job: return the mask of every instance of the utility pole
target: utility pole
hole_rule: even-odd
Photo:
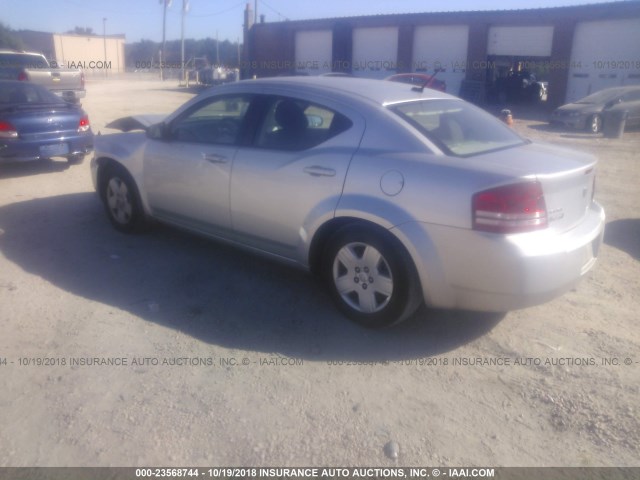
[[[251,57],[250,36],[251,29],[255,22],[255,17],[251,8],[250,3],[247,3],[245,9],[243,32],[243,44],[242,57],[243,61],[239,65],[241,72],[241,78],[250,78],[253,74],[253,70],[250,66],[249,61]]]
[[[189,6],[189,0],[183,0],[182,8],[181,23],[181,82],[185,80],[185,47],[184,40],[185,20],[186,14],[188,10]]]
[[[219,52],[219,43],[218,32],[216,29],[216,67],[217,69],[220,65]]]
[[[159,0],[163,5],[163,17],[162,40],[162,44],[161,49],[159,53],[160,71],[160,79],[164,81],[164,65],[163,65],[165,53],[166,43],[166,21],[167,7],[171,5],[171,0]]]
[[[104,66],[105,72],[104,72],[106,77],[107,75],[107,56],[106,35],[106,22],[107,18],[105,16],[103,19],[103,36],[104,56],[104,61],[105,65]]]

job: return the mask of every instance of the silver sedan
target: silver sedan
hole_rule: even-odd
[[[458,98],[437,91],[384,81],[331,77],[300,77],[243,81],[214,88],[192,99],[167,118],[129,117],[110,124],[126,132],[96,137],[92,171],[94,184],[113,227],[124,232],[134,232],[153,219],[249,249],[303,267],[322,276],[339,309],[349,318],[367,326],[390,325],[411,316],[422,302],[434,307],[503,312],[547,301],[572,288],[595,263],[604,230],[604,210],[594,199],[596,159],[586,154],[528,141],[487,113]]]

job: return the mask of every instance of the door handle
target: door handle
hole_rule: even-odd
[[[224,164],[228,162],[228,158],[226,156],[218,154],[212,154],[202,153],[202,159],[210,163],[217,164]]]
[[[308,166],[310,167],[305,167],[303,171],[308,174],[315,177],[322,176],[332,177],[336,175],[336,171],[334,169],[320,166]]]

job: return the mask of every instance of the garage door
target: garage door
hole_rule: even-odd
[[[640,84],[640,19],[630,19],[593,22],[583,22],[578,24],[575,31],[571,59],[569,66],[569,73],[566,102],[572,102],[599,90],[610,87],[624,85]]]
[[[317,31],[305,31],[297,32],[295,38],[295,52],[296,70],[301,73],[305,73],[311,75],[317,75],[331,71],[332,53],[332,32],[329,30],[321,30]]]
[[[353,36],[352,72],[356,76],[372,78],[384,78],[397,72],[398,27],[380,27],[378,28],[362,28],[354,29]]]
[[[442,69],[437,74],[436,78],[445,81],[447,86],[447,92],[455,95],[459,94],[460,86],[465,76],[466,68],[469,30],[467,26],[422,26],[415,29],[414,36],[412,67],[413,71],[433,74],[436,69]]]
[[[550,57],[553,37],[553,26],[539,26],[531,27],[517,26],[501,27],[493,27],[489,28],[488,49],[488,55],[505,56],[532,57]]]

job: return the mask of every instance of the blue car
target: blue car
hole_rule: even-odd
[[[64,157],[71,163],[80,163],[93,149],[93,138],[88,115],[78,106],[64,101],[44,88],[27,82],[13,81],[0,81],[0,163],[46,159],[53,157]]]

